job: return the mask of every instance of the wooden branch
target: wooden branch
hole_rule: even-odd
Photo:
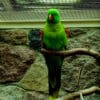
[[[51,55],[64,56],[65,57],[77,55],[79,54],[80,55],[88,55],[93,57],[99,60],[100,62],[100,53],[90,49],[82,48],[78,48],[70,50],[62,51],[50,51],[43,48],[42,47],[41,51],[43,54],[47,54],[46,53]]]
[[[99,64],[100,62],[100,53],[90,49],[82,48],[78,48],[70,50],[62,51],[50,51],[43,48],[42,47],[41,51],[43,54],[47,54],[51,55],[62,56],[67,57],[76,55],[80,54],[78,55],[88,55],[93,57],[98,60]],[[91,88],[83,90],[82,90],[78,92],[71,93],[60,98],[61,99],[57,98],[59,99],[57,100],[76,100],[74,99],[80,97],[80,93],[81,94],[85,96],[93,93],[99,93],[100,95],[100,88],[98,87],[91,87]]]
[[[82,90],[81,90],[78,92],[71,93],[62,97],[61,96],[61,100],[76,100],[74,99],[80,97],[80,93],[81,94],[84,96],[89,95],[93,93],[97,93],[100,94],[100,88],[95,86],[88,89]]]

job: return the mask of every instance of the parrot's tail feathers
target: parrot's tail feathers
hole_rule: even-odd
[[[50,83],[53,89],[54,88],[56,87],[56,82],[57,84],[56,79],[53,80],[55,81],[50,81]]]
[[[56,90],[53,94],[54,97],[57,98],[58,98],[59,93],[59,89],[57,92]]]

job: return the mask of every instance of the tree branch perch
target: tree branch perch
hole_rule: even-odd
[[[90,49],[83,48],[79,48],[63,51],[53,51],[47,50],[43,48],[42,47],[41,51],[43,54],[47,54],[51,55],[62,56],[67,57],[77,55],[86,55],[94,57],[100,64],[100,53]],[[88,89],[82,90],[78,92],[74,92],[66,95],[60,98],[60,100],[76,100],[74,99],[80,97],[80,93],[81,94],[84,96],[89,95],[93,93],[97,93],[100,94],[100,88],[95,86],[93,87],[92,87]]]
[[[51,55],[64,56],[65,57],[77,55],[88,55],[93,57],[100,61],[100,53],[90,49],[82,48],[78,48],[64,51],[53,51],[47,50],[43,48],[42,47],[41,51],[43,54],[47,54],[46,53]]]

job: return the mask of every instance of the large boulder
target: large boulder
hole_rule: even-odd
[[[82,89],[87,88],[94,86],[99,86],[100,88],[100,76],[99,78],[100,70],[100,66],[96,61],[94,58],[84,55],[85,56],[81,55],[78,55],[74,56],[65,58],[65,60],[63,64],[62,71],[62,88],[66,90],[67,91],[77,91]],[[95,28],[91,29],[87,29],[87,33],[85,34],[80,35],[76,37],[71,38],[69,41],[69,49],[76,48],[87,48],[92,49],[96,51],[100,52],[100,30]]]
[[[28,47],[24,46],[16,46],[4,43],[0,43],[0,83],[8,82],[12,81],[16,81],[21,79],[26,71],[30,66],[33,62],[34,60],[34,51],[29,49]]]
[[[24,76],[22,80],[19,82],[19,86],[23,87],[24,89],[31,90],[40,91],[44,93],[48,93],[48,77],[47,79],[48,74],[46,73],[48,73],[46,63],[45,65],[45,61],[42,54],[38,52],[36,52],[36,57],[35,55],[36,58],[34,62],[31,66],[30,68]]]
[[[15,45],[22,45],[27,43],[27,32],[24,30],[19,30],[15,29],[17,30],[0,30],[0,42],[4,42]]]
[[[47,97],[46,94],[40,93],[41,92],[31,91],[27,91],[24,89],[18,86],[12,85],[4,86],[6,85],[0,85],[0,100],[46,100]]]

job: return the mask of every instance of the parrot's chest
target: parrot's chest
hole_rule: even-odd
[[[64,44],[65,36],[64,37],[63,33],[55,32],[57,33],[53,32],[48,32],[48,35],[45,35],[44,42],[46,46],[47,47],[53,49],[57,49],[61,48]]]
[[[58,40],[58,42],[62,40],[63,39],[63,35],[62,35],[58,33],[58,34],[54,32],[48,32],[50,33],[46,36],[47,40],[52,41],[53,41],[57,42]]]
[[[44,33],[43,42],[47,48],[48,49],[57,50],[61,50],[64,46],[66,43],[66,34],[63,27],[63,26],[59,23],[55,25],[47,24],[46,25],[44,29]]]
[[[51,39],[56,40],[57,38],[57,40],[62,38],[63,36],[63,31],[60,31],[58,26],[58,28],[56,27],[50,27],[52,28],[48,29],[48,33],[47,31],[45,35],[48,39],[53,40]]]

